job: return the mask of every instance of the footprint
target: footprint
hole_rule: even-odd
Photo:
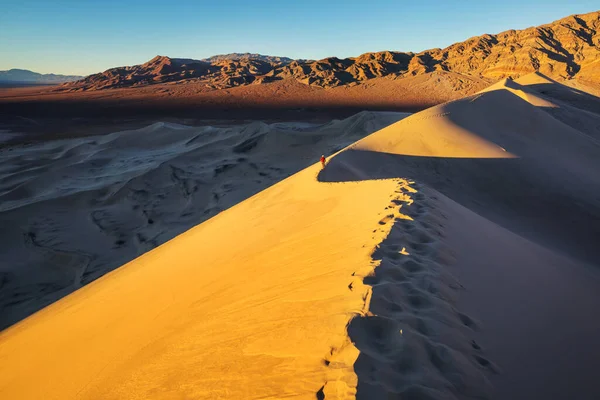
[[[499,368],[493,363],[487,359],[483,357],[478,355],[474,355],[474,357],[477,362],[481,367],[485,368],[494,373],[497,374],[500,372]]]
[[[422,205],[419,204],[415,207],[410,210],[413,210],[419,216],[424,214],[428,210]]]
[[[399,335],[400,325],[392,319],[380,316],[365,316],[363,317],[356,317],[351,320],[348,326],[347,331],[351,340],[358,349],[366,354],[387,355],[392,353],[397,350],[396,346],[395,337]]]
[[[438,286],[438,283],[436,279],[431,279],[431,275],[427,274],[421,274],[414,283],[419,289],[423,291],[433,295],[439,298],[440,290]]]
[[[430,299],[420,293],[416,292],[411,294],[407,297],[409,303],[413,308],[417,309],[421,309],[430,307],[432,303],[431,303]]]
[[[483,367],[487,367],[486,368],[491,366],[491,362],[485,358],[478,355],[474,355],[475,360]]]
[[[398,303],[402,301],[398,298],[392,298],[395,297],[400,297],[398,296],[381,295],[383,296],[375,296],[372,301],[370,305],[370,309],[376,312],[376,315],[390,318],[397,319],[397,316],[405,311],[403,305]],[[389,288],[389,286],[384,287],[376,287],[375,290],[385,292],[383,291],[395,290]]]
[[[431,330],[424,319],[420,318],[417,318],[416,328],[417,332],[418,332],[425,336],[429,336],[431,334]]]
[[[428,346],[429,357],[432,363],[440,372],[444,373],[448,368],[450,366],[455,364],[455,360],[450,349],[443,345],[436,345],[432,344]]]
[[[463,324],[464,325],[469,328],[475,330],[477,329],[477,325],[473,319],[465,314],[461,313],[458,313],[458,315],[460,319]]]
[[[390,220],[394,219],[394,215],[393,214],[389,214],[380,220],[379,223],[380,225],[384,225],[388,223]]]
[[[424,221],[420,221],[420,225],[422,229],[423,229],[430,234],[432,234],[439,237],[442,236],[442,233],[438,228],[443,226],[441,224],[437,224],[436,223],[437,227],[432,224],[432,223]]]
[[[405,231],[410,233],[411,232],[415,230],[416,228],[413,222],[405,220],[406,221],[403,221],[399,224],[401,228]]]
[[[433,248],[427,243],[423,243],[415,242],[417,243],[412,243],[410,244],[410,248],[416,253],[423,256],[426,255],[430,254],[433,250]]]
[[[405,261],[402,265],[402,267],[407,271],[411,273],[421,272],[424,268],[424,266],[420,263],[412,259]]]
[[[422,244],[427,244],[433,242],[433,238],[427,234],[428,233],[421,231],[423,232],[418,233],[416,239]]]
[[[391,269],[385,273],[387,277],[391,282],[398,283],[404,282],[408,280],[407,276],[405,274],[402,270],[398,269]]]

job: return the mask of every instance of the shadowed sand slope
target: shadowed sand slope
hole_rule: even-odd
[[[331,185],[316,182],[317,167],[310,167],[232,208],[41,311],[0,334],[0,394],[2,398],[39,399],[94,398],[311,398],[327,380],[326,358],[336,356],[336,377],[341,397],[351,397],[357,381],[351,369],[356,352],[346,339],[345,326],[351,315],[363,310],[365,290],[359,280],[351,290],[352,273],[369,266],[373,246],[384,237],[385,232],[373,234],[399,182],[393,180]],[[37,385],[27,384],[33,378]]]
[[[543,109],[557,119],[585,134],[589,135],[597,140],[600,140],[600,98],[584,91],[575,88],[562,85],[539,73],[534,73],[515,80],[524,89],[528,91],[529,96],[533,95],[546,101],[551,101],[552,105]],[[565,82],[569,84],[573,82]]]
[[[596,113],[600,113],[600,99],[592,94],[572,87],[565,86],[538,72],[521,77],[515,80],[517,88],[527,90],[532,94],[542,97],[550,98],[554,103],[559,102],[561,106],[574,107],[584,110]],[[571,83],[566,80],[565,84]]]
[[[388,127],[358,142],[336,157],[320,175],[321,181],[337,181],[341,175],[347,180],[387,178],[402,176],[424,182],[472,210],[530,239],[550,246],[587,261],[597,261],[600,257],[596,244],[600,238],[600,225],[591,223],[600,217],[599,189],[600,177],[595,173],[600,167],[600,145],[596,139],[555,119],[548,113],[524,100],[515,91],[525,92],[512,81],[509,87],[485,92],[466,99],[431,108]]]
[[[598,398],[599,392],[593,372],[600,368],[596,343],[600,327],[588,310],[600,307],[597,263],[598,213],[598,145],[592,137],[558,120],[513,92],[521,89],[512,82],[509,90],[503,87],[413,115],[358,142],[334,156],[323,170],[313,165],[225,211],[0,333],[0,397],[25,399],[204,398],[394,399],[533,398]],[[562,300],[549,301],[557,293]]]
[[[383,334],[408,326],[430,338],[445,334],[444,346],[425,344],[422,358],[452,360],[448,365],[435,366],[456,388],[473,382],[473,378],[453,381],[453,367],[462,366],[469,336],[457,329],[447,309],[449,304],[461,311],[461,321],[472,330],[470,344],[476,361],[495,373],[489,378],[494,387],[491,397],[500,399],[571,398],[596,399],[600,394],[593,371],[600,367],[600,355],[595,344],[600,325],[588,312],[600,306],[599,243],[600,237],[600,183],[597,172],[600,166],[600,148],[595,138],[553,118],[548,111],[548,102],[563,103],[509,80],[475,96],[429,109],[388,127],[358,142],[336,156],[320,174],[319,179],[324,182],[357,181],[406,177],[426,186],[413,206],[417,211],[410,222],[397,220],[386,240],[380,246],[380,263],[366,283],[373,287],[369,311],[380,317]],[[385,375],[381,377],[373,372],[399,367],[390,348],[374,352],[372,342],[354,334],[360,354],[355,365],[359,398],[382,398],[397,391],[405,381]],[[459,278],[461,290],[460,302],[452,304],[453,282],[448,272]],[[429,385],[420,398],[447,398]],[[415,304],[426,310],[437,309],[436,318],[414,313]],[[419,294],[421,301],[396,300],[412,291]],[[436,302],[423,300],[423,293],[436,293]],[[566,110],[574,118],[585,111],[572,107]],[[398,261],[397,248],[408,256],[404,262]],[[404,285],[403,289],[392,290],[389,285]],[[412,361],[404,360],[399,368],[410,365]],[[415,354],[417,347],[409,347],[409,354]],[[570,90],[553,87],[554,91]]]
[[[447,198],[440,197],[439,207],[443,208],[448,218],[445,222],[446,243],[456,257],[450,270],[464,287],[457,308],[476,321],[479,328],[473,336],[476,343],[484,352],[484,357],[494,363],[499,373],[489,378],[494,386],[493,399],[567,399],[572,398],[592,400],[600,397],[596,371],[600,368],[600,348],[596,344],[600,329],[600,321],[593,316],[600,305],[600,279],[598,257],[593,266],[583,265],[573,258],[557,254],[555,249],[537,245],[497,225]],[[597,222],[592,219],[582,223],[597,226]]]

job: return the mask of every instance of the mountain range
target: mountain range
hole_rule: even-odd
[[[126,87],[136,87],[168,82],[179,83],[190,82],[203,83],[208,89],[221,89],[252,84],[266,83],[289,78],[311,86],[326,88],[348,85],[354,85],[379,77],[400,78],[437,72],[450,72],[462,75],[496,80],[508,77],[516,78],[537,71],[557,79],[576,79],[587,82],[600,83],[600,10],[589,14],[573,15],[545,25],[519,30],[510,30],[497,34],[487,34],[456,43],[443,49],[431,49],[419,53],[387,51],[366,53],[357,57],[343,58],[331,57],[316,61],[300,60],[247,53],[237,53],[215,56],[201,60],[157,56],[144,64],[113,68],[64,85],[59,89],[69,91],[92,90]]]
[[[4,71],[0,71],[0,83],[20,83],[43,84],[55,84],[79,80],[83,78],[82,76],[70,75],[44,74],[37,73],[29,70],[19,69],[12,69]]]
[[[209,63],[213,63],[223,61],[246,60],[258,60],[263,61],[274,64],[281,64],[283,65],[288,64],[294,61],[306,62],[310,60],[295,60],[291,58],[285,57],[264,55],[256,53],[231,53],[227,54],[216,55],[202,60]]]

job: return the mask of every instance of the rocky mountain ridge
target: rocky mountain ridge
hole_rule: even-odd
[[[443,49],[432,49],[418,53],[386,51],[371,53],[344,59],[331,57],[316,61],[298,60],[247,53],[215,56],[204,60],[181,59],[158,56],[143,64],[129,67],[113,68],[61,86],[60,90],[74,91],[143,86],[158,83],[167,83],[179,84],[192,81],[204,83],[208,89],[224,89],[242,85],[266,83],[283,79],[294,79],[308,85],[327,88],[345,85],[355,85],[374,78],[387,77],[393,79],[442,71],[495,80],[510,77],[515,78],[537,71],[554,78],[563,79],[577,79],[593,83],[600,83],[600,11],[579,15],[573,15],[545,25],[519,30],[510,30],[497,34],[487,34],[456,43]]]

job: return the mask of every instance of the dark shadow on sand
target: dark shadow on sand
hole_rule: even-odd
[[[554,169],[542,168],[536,163],[524,158],[499,159],[424,157],[400,155],[350,149],[335,156],[317,176],[320,182],[335,182],[398,178],[408,178],[427,185],[467,208],[503,227],[529,240],[597,266],[600,259],[600,198],[599,189],[575,176],[568,177],[558,164]]]
[[[580,90],[556,83],[543,83],[525,86],[534,90],[544,96],[548,96],[550,100],[557,100],[566,102],[568,105],[587,111],[592,112],[596,114],[600,114],[600,98]]]
[[[371,295],[368,301],[368,313],[359,314],[352,318],[347,328],[348,337],[360,352],[354,364],[354,371],[358,377],[356,399],[409,399],[422,400],[448,398],[450,392],[453,398],[485,398],[490,387],[485,376],[498,369],[476,342],[474,335],[477,325],[472,318],[458,310],[457,298],[461,287],[448,271],[448,252],[441,240],[445,215],[437,205],[438,200],[435,195],[427,199],[421,192],[414,193],[398,188],[413,200],[412,204],[392,199],[393,207],[400,207],[401,217],[380,222],[393,224],[386,237],[377,247],[372,255],[374,271],[363,279],[363,283],[371,287]],[[412,189],[422,190],[411,184]]]

